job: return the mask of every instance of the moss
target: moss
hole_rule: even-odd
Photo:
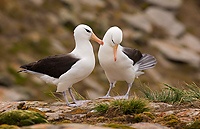
[[[151,118],[152,119],[154,119],[154,117],[152,113],[148,112],[143,112],[143,114],[144,114]]]
[[[13,110],[11,111],[5,112],[0,114],[0,124],[6,124],[11,125],[24,126],[36,124],[42,123],[46,123],[48,122],[44,116],[39,113],[33,111],[21,110]]]
[[[180,120],[179,119],[177,116],[173,115],[166,115],[168,116],[164,116],[164,120],[167,121],[174,120],[172,119],[176,120]]]
[[[186,127],[186,129],[200,129],[200,120],[198,120],[196,121],[189,126]]]
[[[168,125],[173,126],[178,124],[179,120],[173,119],[165,123]]]
[[[108,124],[106,125],[102,125],[105,127],[117,128],[122,129],[133,129],[133,128],[126,125],[116,124]]]
[[[1,126],[0,124],[0,129],[18,129],[20,127],[13,125],[2,124]]]
[[[113,119],[114,121],[118,121],[121,122],[126,121],[126,120],[125,116],[121,116],[119,117],[114,117]]]
[[[65,120],[60,123],[71,123],[73,122],[69,120]]]
[[[174,115],[167,115],[162,117],[158,117],[153,121],[157,123],[160,122],[158,123],[162,122],[161,123],[166,125],[173,126],[174,128],[174,126],[179,124],[180,121],[178,117]]]
[[[137,122],[142,122],[143,118],[144,117],[140,114],[136,114],[138,115],[135,115],[134,120]]]
[[[97,120],[98,121],[104,121],[105,119],[105,117],[101,116],[102,117],[98,117]]]

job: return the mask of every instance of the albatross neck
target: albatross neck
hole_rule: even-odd
[[[89,40],[85,39],[75,38],[75,43],[76,41],[74,52],[80,56],[82,57],[82,56],[86,57],[87,56],[94,56],[93,48]]]

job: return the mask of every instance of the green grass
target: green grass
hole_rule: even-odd
[[[166,84],[163,84],[166,86],[160,91],[153,91],[147,86],[142,86],[140,89],[146,96],[150,101],[156,101],[170,103],[175,103],[190,102],[194,101],[198,99],[200,99],[200,88],[194,83],[192,84],[186,84],[186,88],[189,90],[184,89],[180,89],[170,86]]]
[[[98,111],[97,112],[101,113],[105,113],[111,109],[110,111],[115,110],[122,111],[124,115],[133,114],[137,114],[142,113],[146,111],[147,111],[151,110],[147,107],[148,102],[146,101],[147,100],[134,98],[130,100],[116,100],[112,101],[109,103],[104,103],[96,104],[98,105],[94,108]]]
[[[192,123],[192,124],[185,127],[185,129],[200,129],[200,120],[198,120]]]
[[[108,127],[120,129],[134,129],[132,127],[125,125],[120,124],[116,124],[110,123],[112,124],[103,125],[103,127]]]

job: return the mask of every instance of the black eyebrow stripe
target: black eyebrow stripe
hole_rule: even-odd
[[[89,34],[91,31],[85,28],[84,28]]]
[[[111,35],[111,39],[114,44],[116,44],[113,39]]]

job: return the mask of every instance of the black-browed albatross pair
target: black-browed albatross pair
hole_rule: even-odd
[[[110,88],[106,96],[102,98],[110,97],[110,92],[111,88],[115,85],[116,81],[126,81],[129,85],[128,91],[125,96],[115,97],[116,98],[123,98],[127,99],[133,82],[135,78],[142,74],[143,74],[142,70],[154,67],[156,63],[156,61],[154,57],[150,55],[146,54],[141,54],[141,52],[136,49],[126,48],[119,45],[122,40],[122,31],[117,27],[111,27],[106,33],[102,41],[96,37],[89,26],[80,24],[76,27],[74,31],[74,36],[76,44],[75,49],[71,53],[67,54],[51,56],[47,57],[35,62],[25,65],[20,66],[24,69],[19,72],[25,72],[34,74],[42,79],[47,82],[57,85],[57,92],[63,92],[64,97],[66,101],[69,106],[79,106],[76,104],[70,104],[67,99],[66,94],[66,90],[68,90],[74,102],[77,103],[71,92],[71,88],[73,84],[79,82],[85,78],[91,73],[94,68],[95,64],[95,60],[92,46],[89,41],[91,37],[95,41],[104,46],[100,46],[98,56],[101,65],[105,72],[108,79],[110,83]]]

